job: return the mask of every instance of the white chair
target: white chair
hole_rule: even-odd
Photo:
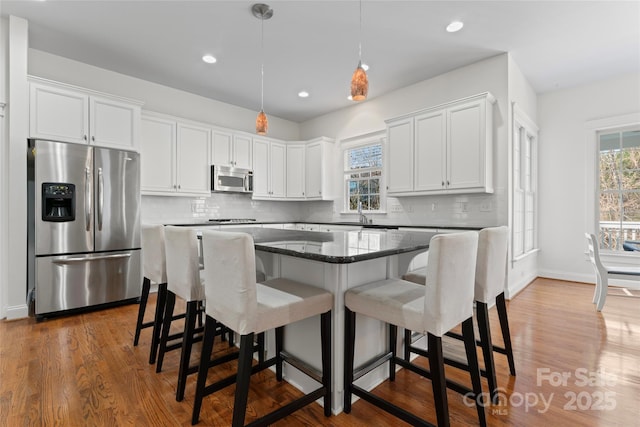
[[[596,303],[596,311],[601,311],[605,303],[608,290],[608,282],[609,278],[627,279],[640,279],[640,267],[628,266],[621,266],[605,265],[600,261],[598,244],[594,234],[584,233],[587,240],[589,257],[596,273],[596,285],[593,298],[593,303]]]
[[[250,378],[252,374],[276,365],[276,380],[282,381],[282,363],[287,362],[322,384],[319,388],[270,413],[251,423],[251,425],[268,425],[323,397],[325,417],[331,416],[331,311],[333,304],[333,295],[323,289],[280,278],[260,283],[255,282],[255,252],[253,239],[250,234],[212,231],[203,231],[202,236],[205,272],[206,314],[205,333],[198,374],[192,420],[192,424],[198,423],[203,397],[236,382],[232,427],[243,426],[246,412]],[[285,325],[320,314],[322,371],[318,372],[283,351]],[[209,368],[229,359],[225,355],[210,362],[216,319],[241,335],[237,374],[207,386],[206,381]],[[275,329],[276,342],[275,357],[252,366],[254,347],[254,336],[270,329]]]
[[[204,300],[205,294],[199,267],[198,242],[196,231],[186,227],[166,226],[165,231],[165,240],[167,283],[167,293],[156,372],[161,372],[165,353],[170,350],[181,349],[176,398],[179,402],[183,399],[187,375],[189,371],[189,362],[193,343],[201,340],[202,336],[197,334],[202,332],[202,328],[195,328],[196,318]],[[187,302],[183,333],[169,335],[175,306],[176,295]],[[170,345],[169,342],[181,337],[181,341]],[[190,370],[195,372],[195,368]]]
[[[431,380],[432,384],[438,424],[442,426],[449,425],[449,419],[446,386],[475,400],[480,424],[486,426],[479,369],[472,321],[474,285],[478,236],[476,231],[433,236],[430,243],[428,267],[424,286],[399,279],[387,279],[352,288],[345,292],[345,357],[344,412],[350,413],[352,393],[412,425],[430,425],[426,421],[358,386],[353,382],[389,360],[389,380],[394,381],[396,364]],[[380,320],[389,325],[389,351],[362,367],[354,368],[356,313]],[[461,322],[473,390],[447,380],[444,375],[444,364],[442,348],[442,336]],[[430,372],[396,355],[397,326],[427,334]]]

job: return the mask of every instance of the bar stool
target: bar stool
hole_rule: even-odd
[[[195,324],[205,296],[199,265],[198,246],[198,238],[195,230],[185,227],[165,226],[166,269],[168,282],[165,308],[156,372],[161,372],[165,353],[175,349],[181,349],[176,397],[177,402],[183,400],[187,375],[196,372],[196,366],[190,369],[189,362],[193,343],[202,340],[202,328],[196,328]],[[169,335],[175,306],[176,295],[186,301],[186,311],[183,332],[173,335]],[[181,338],[180,342],[169,345],[169,341]]]
[[[493,352],[498,352],[507,356],[511,376],[516,375],[514,358],[510,335],[504,292],[506,280],[508,241],[508,226],[499,227],[485,228],[479,232],[477,260],[474,295],[476,306],[476,317],[480,338],[476,343],[482,348],[485,367],[480,373],[487,378],[493,402],[498,398],[498,390]],[[499,318],[504,345],[504,347],[495,346],[492,342],[488,311],[488,305],[495,302]],[[405,360],[409,360],[411,352],[424,355],[424,350],[412,346],[412,340],[406,338],[412,333],[405,331]],[[456,360],[445,358],[445,363],[461,369],[468,369],[467,365]],[[450,331],[446,335],[459,339],[463,339],[461,335]]]
[[[160,337],[162,326],[162,319],[166,297],[167,284],[166,271],[164,225],[158,225],[142,224],[141,237],[143,264],[143,281],[135,333],[134,338],[134,346],[138,345],[141,330],[152,326],[152,339],[150,351],[149,364],[155,363]],[[155,282],[158,286],[154,320],[150,322],[143,321],[147,305],[151,282]]]
[[[475,399],[480,425],[486,425],[479,371],[472,320],[473,312],[473,294],[478,236],[476,231],[433,236],[430,244],[428,265],[425,286],[398,279],[387,279],[352,288],[345,292],[345,350],[344,411],[350,414],[352,393],[412,425],[426,426],[430,423],[358,386],[353,382],[389,360],[389,380],[395,382],[395,368],[397,364],[431,380],[433,390],[438,426],[449,426],[449,417],[446,387]],[[385,322],[389,325],[389,351],[355,371],[354,362],[356,313]],[[445,379],[442,346],[442,336],[461,322],[473,390]],[[427,334],[430,372],[396,355],[397,326]]]
[[[202,398],[236,382],[232,427],[244,426],[251,375],[275,365],[277,380],[281,382],[283,362],[288,363],[321,384],[319,388],[255,420],[251,425],[268,425],[323,397],[325,417],[331,416],[331,312],[334,295],[322,289],[281,278],[269,280],[263,283],[255,283],[255,252],[253,239],[249,234],[243,233],[204,231],[202,235],[205,270],[205,292],[207,297],[205,331],[198,375],[192,419],[192,424],[198,424]],[[284,326],[320,314],[322,373],[283,350],[284,336]],[[214,317],[241,335],[237,374],[206,386],[208,368],[230,360],[224,356],[210,362],[215,324]],[[275,328],[276,345],[275,356],[252,367],[254,335]]]

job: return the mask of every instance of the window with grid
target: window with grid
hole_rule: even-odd
[[[382,210],[381,198],[383,171],[383,150],[382,143],[375,143],[356,147],[345,150],[345,171],[344,175],[345,179],[345,203],[347,212],[357,212],[358,208],[358,202],[360,202],[362,207],[362,212],[377,212]]]
[[[600,246],[605,249],[618,250],[634,250],[640,246],[640,225],[640,125],[631,128],[602,131],[598,133],[598,168],[599,194],[598,201]]]
[[[535,250],[537,246],[536,214],[537,208],[536,186],[537,168],[537,128],[525,114],[515,109],[514,114],[513,161],[513,208],[512,231],[512,246],[513,258],[517,258]]]

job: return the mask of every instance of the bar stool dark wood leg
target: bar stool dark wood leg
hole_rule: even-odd
[[[504,293],[500,293],[496,298],[496,306],[498,313],[507,357],[509,365],[510,373],[513,377],[516,375],[515,365],[512,346],[510,335],[508,319],[506,306]]]
[[[196,391],[194,401],[194,407],[192,415],[192,425],[198,424],[200,411],[205,392],[206,378],[209,367],[209,361],[212,351],[217,327],[217,323],[211,316],[206,316],[204,330],[204,334],[196,386]]]
[[[462,329],[469,370],[471,377],[473,392],[479,419],[480,426],[486,427],[486,420],[484,408],[485,404],[482,398],[482,390],[480,373],[476,350],[476,344],[473,327],[473,321],[471,317],[462,323]]]
[[[389,350],[391,353],[391,357],[389,361],[389,381],[395,381],[396,373],[396,364],[395,362],[396,358],[397,336],[397,326],[395,325],[389,324]]]
[[[442,343],[442,338],[428,333],[428,355],[434,399],[436,409],[437,423],[439,427],[449,427],[449,416],[447,395],[446,386],[446,382],[444,370],[444,361]]]
[[[232,427],[243,427],[245,418],[250,382],[251,371],[253,356],[254,332],[241,336],[240,350],[238,362],[238,369],[232,423]]]
[[[139,307],[134,338],[134,346],[137,346],[139,341],[140,333],[143,328],[144,315],[146,310],[150,288],[150,280],[146,277],[144,277],[140,299]]]
[[[498,393],[497,386],[496,372],[493,354],[493,349],[489,319],[488,314],[488,304],[477,301],[476,304],[476,317],[477,319],[481,346],[483,354],[486,375],[491,396],[492,402],[497,402]]]
[[[192,346],[194,341],[194,334],[196,319],[201,316],[201,311],[199,311],[200,301],[191,301],[187,303],[184,332],[182,342],[181,356],[180,361],[176,394],[176,401],[183,401],[188,372]]]
[[[150,351],[149,364],[155,364],[161,335],[163,320],[163,315],[165,308],[167,289],[167,283],[158,284],[156,304],[151,346]]]
[[[165,306],[165,312],[163,317],[163,321],[162,332],[159,346],[157,362],[156,367],[156,373],[161,372],[164,358],[167,348],[167,344],[169,337],[171,322],[173,317],[173,313],[175,305],[175,295],[173,292],[167,291],[167,294]]]
[[[354,360],[355,321],[355,312],[352,311],[345,307],[345,341],[344,345],[345,349],[344,368],[345,373],[344,376],[344,412],[348,414],[351,410],[352,390],[351,385],[353,382]]]
[[[403,345],[404,351],[404,360],[408,362],[410,362],[410,358],[411,352],[410,348],[412,343],[412,331],[408,329],[404,328],[404,341]]]
[[[283,350],[284,334],[284,327],[279,327],[275,329],[276,353],[275,357],[277,362],[275,363],[276,369],[276,377],[277,381],[282,381],[283,377],[283,362],[281,354]]]

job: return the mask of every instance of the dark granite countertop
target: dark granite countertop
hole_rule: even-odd
[[[384,230],[365,229],[358,231],[346,231],[328,232],[289,230],[253,227],[234,228],[231,232],[244,232],[252,235],[257,250],[330,263],[344,264],[383,257],[418,250],[428,250],[431,237],[436,233],[391,230]]]
[[[478,231],[484,227],[478,226],[470,226],[466,227],[460,226],[421,225],[381,224],[363,224],[356,222],[350,222],[346,221],[342,222],[323,222],[311,221],[307,222],[297,221],[255,221],[257,222],[247,223],[247,227],[251,227],[252,225],[273,224],[318,224],[325,225],[348,226],[359,226],[368,229],[384,229],[388,230],[402,228],[416,228],[439,229],[444,229],[466,231]],[[214,221],[202,220],[196,220],[192,222],[184,222],[164,225],[185,226],[217,226],[232,225],[236,226],[245,224],[239,223],[230,223],[228,222],[222,223]]]

